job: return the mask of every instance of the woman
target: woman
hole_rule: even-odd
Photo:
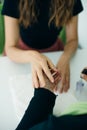
[[[61,76],[61,86],[59,90],[59,92],[67,91],[69,88],[70,73],[69,66],[70,60],[72,56],[75,52],[78,46],[78,37],[77,33],[78,19],[78,14],[83,10],[82,5],[80,0],[50,0],[20,0],[5,0],[3,8],[2,13],[5,17],[5,50],[8,57],[12,60],[19,63],[29,63],[31,64],[32,72],[32,79],[34,87],[37,88],[41,86],[45,86],[45,82],[43,74],[44,72],[50,80],[52,82],[54,82],[54,78],[52,76],[50,72],[50,69],[54,70],[59,72]],[[63,50],[64,49],[63,53],[58,61],[56,66],[54,65],[50,59],[41,53],[42,52],[55,51]],[[60,44],[60,42],[58,36],[63,26],[65,27],[66,33],[66,44],[64,48],[61,42]]]

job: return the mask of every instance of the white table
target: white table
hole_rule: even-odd
[[[9,88],[9,83],[8,85],[9,77],[11,77],[12,75],[27,74],[31,71],[30,66],[29,64],[18,64],[13,62],[6,57],[0,57],[0,130],[14,130],[18,122],[14,111],[14,108],[11,95]],[[85,50],[78,50],[76,54],[77,55],[74,55],[72,59],[70,64],[71,70],[71,81],[70,85],[71,87],[71,91],[73,91],[73,89],[75,86],[77,80],[79,80],[80,73],[82,69],[86,66],[87,66],[87,49],[83,49]],[[58,58],[59,58],[62,52],[57,52],[53,53],[46,53],[47,56],[51,59],[52,59],[53,62],[56,63]]]

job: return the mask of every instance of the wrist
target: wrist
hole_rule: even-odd
[[[39,52],[34,50],[29,50],[28,52],[27,50],[27,55],[29,63],[30,62],[32,62],[33,58],[34,56],[35,58],[38,53],[39,55]]]
[[[65,51],[61,56],[61,58],[67,61],[70,61],[71,57],[72,56],[67,53]]]
[[[66,56],[69,61],[71,58],[75,53],[78,47],[77,41],[73,41],[68,43],[67,43],[64,48],[64,53],[62,54]]]

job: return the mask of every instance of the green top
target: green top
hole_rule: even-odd
[[[63,115],[76,115],[87,114],[87,102],[79,102],[75,103],[69,106],[65,111],[61,113],[61,117]]]
[[[0,54],[2,54],[4,47],[5,36],[4,31],[4,19],[2,15],[1,16],[1,12],[3,5],[4,4],[0,3]]]

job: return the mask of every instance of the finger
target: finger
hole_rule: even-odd
[[[53,72],[55,73],[52,73],[52,75],[54,79],[58,77],[58,76],[57,72]]]
[[[56,67],[49,58],[47,62],[49,68],[52,70],[57,71],[58,71]]]
[[[40,87],[44,87],[45,85],[45,81],[43,73],[41,70],[38,70],[38,76]]]
[[[54,80],[54,79],[47,65],[45,65],[45,67],[43,69],[44,72],[48,78],[53,84]]]
[[[63,91],[65,84],[65,77],[63,77],[59,85],[58,86],[58,91],[61,93],[63,93]]]
[[[58,72],[54,72],[52,75],[54,79],[54,84],[58,84],[58,83],[61,79],[61,75],[60,77]]]
[[[58,89],[59,93],[63,93],[63,86],[61,85],[62,86]]]
[[[57,80],[61,80],[61,74],[57,71],[53,71],[55,70],[50,69],[50,71],[52,75],[53,79],[54,77],[54,82]]]
[[[54,83],[58,83],[60,80],[59,76],[58,78],[57,76],[54,80]]]
[[[57,71],[53,71],[55,72],[51,73],[54,78],[59,77],[61,77],[61,74]]]
[[[60,82],[61,78],[60,77],[56,77],[54,83],[54,90],[55,92],[58,91],[58,90],[61,85],[61,80]]]
[[[39,83],[37,74],[34,70],[32,73],[32,78],[34,87],[37,88],[39,87]]]
[[[65,79],[65,86],[63,87],[63,91],[66,92],[67,92],[70,86],[70,80],[69,76],[66,76]]]
[[[56,79],[57,81],[58,78],[61,79],[61,74],[57,71],[53,71],[55,70],[50,69],[50,71],[54,79],[54,83]]]
[[[56,85],[54,89],[54,92],[57,92],[58,90],[58,86]]]

